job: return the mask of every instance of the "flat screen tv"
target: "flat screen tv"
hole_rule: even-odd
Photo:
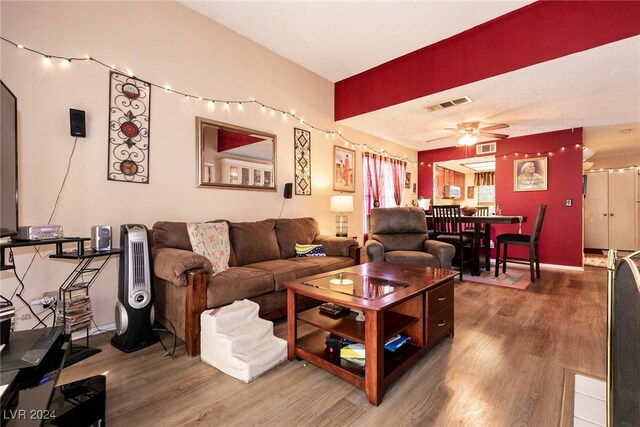
[[[17,98],[1,80],[0,83],[1,87],[0,106],[0,162],[0,229],[0,237],[10,236],[16,234],[18,230],[18,172],[17,129]]]

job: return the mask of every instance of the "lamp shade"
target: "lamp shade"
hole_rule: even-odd
[[[338,213],[353,212],[354,208],[353,201],[353,196],[347,195],[337,195],[330,197],[330,212],[334,213]]]

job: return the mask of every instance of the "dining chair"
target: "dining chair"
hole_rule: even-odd
[[[480,248],[484,247],[485,266],[486,271],[490,271],[490,244],[489,240],[490,236],[490,224],[481,224],[480,235],[479,241],[477,243]],[[476,213],[475,211],[474,216],[489,216],[489,208],[490,207],[486,206],[477,207]],[[475,229],[475,224],[471,223],[465,223],[464,234],[474,235]]]
[[[502,264],[502,272],[505,273],[507,261],[512,263],[525,264],[529,264],[530,270],[530,276],[531,282],[535,282],[535,277],[540,278],[539,253],[539,239],[547,205],[543,204],[539,207],[533,227],[532,235],[509,233],[501,234],[496,237],[496,252],[495,277],[499,276],[499,265]],[[529,255],[528,260],[520,258],[508,258],[507,249],[509,245],[524,246],[528,246]],[[503,245],[503,257],[500,261],[501,245]],[[534,273],[534,263],[535,265],[535,276]]]
[[[467,263],[473,270],[473,264],[474,236],[464,233],[460,205],[435,205],[432,210],[434,231],[436,240],[448,243],[452,245],[456,248],[456,253],[453,259],[458,261],[460,269],[460,280],[463,280],[463,269]],[[465,249],[468,250],[468,258],[465,254]]]

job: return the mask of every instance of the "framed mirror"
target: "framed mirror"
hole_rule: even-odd
[[[201,117],[196,117],[196,128],[198,183],[198,187],[216,187],[276,191],[276,135],[224,123]]]

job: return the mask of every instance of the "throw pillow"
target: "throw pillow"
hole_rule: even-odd
[[[226,221],[219,223],[187,223],[187,229],[193,252],[204,256],[210,260],[212,264],[212,275],[215,275],[229,268],[230,247],[229,230]]]
[[[296,253],[296,257],[309,257],[326,256],[326,254],[323,245],[319,244],[296,244],[295,247]]]

